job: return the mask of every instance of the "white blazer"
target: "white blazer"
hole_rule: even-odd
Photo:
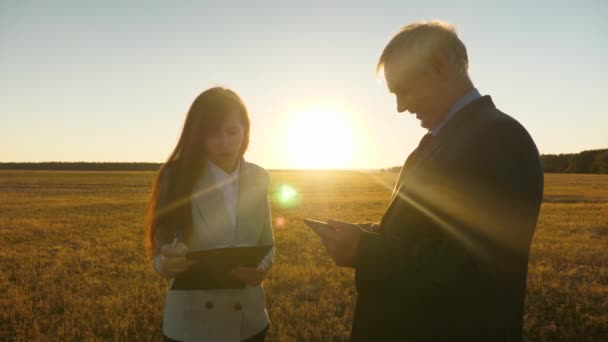
[[[192,216],[193,232],[186,243],[190,249],[210,249],[229,246],[274,245],[268,196],[269,176],[267,171],[257,165],[240,160],[239,182],[236,226],[233,226],[227,212],[221,187],[214,183],[213,177],[207,169],[194,187],[192,203]],[[183,341],[242,341],[260,332],[270,323],[265,306],[265,294],[262,286],[246,287],[241,289],[203,290],[188,291],[169,290],[166,298],[163,317],[163,333],[173,339]],[[257,267],[268,271],[274,262],[274,247]],[[157,241],[157,252],[160,253],[160,246],[163,242]],[[161,180],[161,194],[165,190]]]

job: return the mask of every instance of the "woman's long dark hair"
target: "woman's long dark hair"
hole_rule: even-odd
[[[160,236],[171,236],[176,229],[180,229],[182,236],[186,238],[191,232],[191,197],[193,188],[197,179],[202,174],[206,159],[204,147],[206,138],[220,129],[225,119],[232,113],[237,113],[244,129],[244,136],[240,154],[244,155],[249,143],[250,123],[246,107],[240,97],[234,91],[221,87],[214,87],[203,92],[193,102],[187,114],[181,135],[176,146],[167,161],[161,167],[153,184],[145,222],[145,246],[149,257],[153,256],[155,248],[155,236],[157,229],[161,229]],[[162,186],[170,191],[159,201],[161,181],[169,183]]]

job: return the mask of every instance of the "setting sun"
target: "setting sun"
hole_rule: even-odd
[[[356,145],[355,123],[352,116],[342,109],[330,106],[315,106],[297,110],[288,116],[288,120],[284,124],[283,148],[289,161],[289,164],[298,169],[325,169],[348,168],[356,152]]]

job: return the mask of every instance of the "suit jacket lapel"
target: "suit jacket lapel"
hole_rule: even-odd
[[[239,182],[237,200],[237,210],[236,229],[237,233],[242,226],[247,215],[247,208],[248,210],[247,199],[248,192],[247,190],[250,186],[251,178],[250,180],[249,168],[247,164],[242,160],[239,176]]]
[[[416,171],[435,158],[438,151],[445,143],[450,141],[453,136],[464,129],[472,121],[474,121],[477,114],[483,112],[479,109],[489,106],[494,107],[494,104],[489,96],[484,96],[466,106],[454,115],[452,119],[446,123],[445,127],[442,128],[439,133],[429,144],[419,156],[416,156],[414,161],[410,163],[406,162],[402,171],[399,177],[400,184],[396,185],[396,189],[390,203],[384,216],[388,216],[395,206],[397,199],[401,196],[407,196],[405,189]]]
[[[441,144],[441,140],[436,137],[421,151],[416,150],[409,155],[405,163],[399,176],[388,207],[387,212],[392,208],[394,203],[400,195],[403,196],[403,190],[406,186],[410,178],[410,175],[423,164],[424,160],[429,157],[438,149]]]
[[[235,234],[238,237],[240,232],[244,232],[247,228],[246,225],[253,215],[252,211],[257,209],[259,206],[255,205],[254,201],[256,201],[258,192],[255,188],[258,186],[249,164],[242,159],[241,162],[241,168],[239,174],[239,182],[237,202],[237,214]]]

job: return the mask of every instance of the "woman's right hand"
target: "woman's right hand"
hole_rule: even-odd
[[[185,244],[180,242],[175,244],[175,247],[171,244],[166,244],[162,246],[160,255],[158,256],[157,271],[159,273],[166,278],[173,278],[176,274],[187,270],[191,266],[197,262],[195,261],[189,260],[185,257],[189,249]]]

